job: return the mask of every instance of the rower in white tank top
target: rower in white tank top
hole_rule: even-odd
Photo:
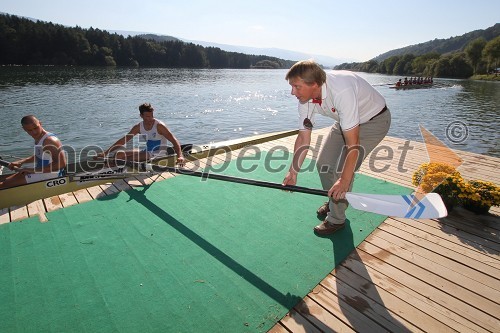
[[[166,125],[160,121],[156,120],[150,130],[146,130],[144,127],[144,121],[140,123],[140,140],[144,140],[146,143],[146,147],[143,151],[147,152],[151,155],[155,155],[159,154],[162,150],[166,150],[167,144],[167,139],[162,135],[158,133],[157,127],[159,123]]]
[[[35,168],[41,168],[52,163],[52,158],[51,154],[43,149],[43,144],[46,139],[51,136],[57,138],[56,135],[48,131],[41,139],[36,142],[34,147],[35,155]],[[43,172],[29,174],[25,175],[26,182],[31,183],[49,179],[64,176],[64,168],[57,171],[53,172],[49,172],[41,173]]]

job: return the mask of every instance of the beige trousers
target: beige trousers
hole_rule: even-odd
[[[340,125],[338,122],[332,126],[331,130],[327,136],[318,156],[316,166],[319,173],[322,186],[324,190],[329,190],[340,177],[346,156],[345,142]],[[389,129],[391,121],[391,112],[388,110],[365,123],[360,125],[360,144],[361,148],[355,170],[357,171],[366,157],[383,139],[386,135]],[[337,201],[330,199],[329,204],[330,211],[325,219],[330,223],[339,224],[344,223],[346,218],[345,212],[349,204],[345,199]],[[352,181],[348,190],[352,190]]]

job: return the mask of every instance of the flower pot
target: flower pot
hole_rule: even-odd
[[[486,214],[489,210],[491,206],[485,205],[483,205],[476,203],[465,202],[463,205],[464,208],[476,214]]]
[[[450,212],[456,204],[456,200],[453,199],[448,197],[444,196],[441,195],[443,202],[448,212]]]

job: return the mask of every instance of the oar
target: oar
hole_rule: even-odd
[[[374,84],[371,86],[382,86],[391,85],[395,85],[395,83],[387,83],[385,84]]]
[[[347,192],[346,198],[353,208],[361,210],[389,216],[408,218],[439,218],[447,216],[447,211],[441,198],[437,193],[430,193],[418,200],[412,195],[385,195],[354,193]],[[200,177],[203,179],[212,179],[263,187],[323,196],[328,196],[328,191],[324,190],[295,186],[243,178],[206,172],[195,171],[183,168],[179,168],[143,163],[141,163],[139,170],[144,171],[163,172],[167,171],[190,176]]]
[[[2,157],[0,157],[0,165],[2,168],[3,170],[3,167],[7,167],[8,168],[10,164],[11,163],[7,161],[2,159]],[[15,171],[18,168],[14,168]]]

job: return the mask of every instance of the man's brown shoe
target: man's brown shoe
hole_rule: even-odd
[[[323,204],[323,205],[318,208],[317,213],[318,216],[326,216],[329,211],[329,201],[328,201]]]
[[[345,223],[339,224],[335,224],[331,223],[326,220],[323,221],[323,222],[315,227],[314,228],[314,232],[319,235],[328,235],[332,234],[341,229],[345,227]]]

